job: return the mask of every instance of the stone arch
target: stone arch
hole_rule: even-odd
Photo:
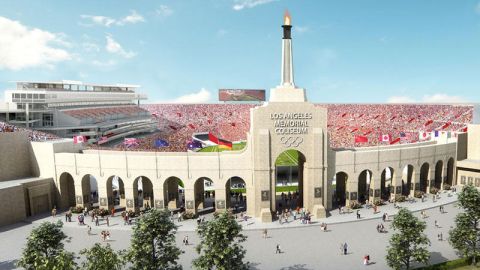
[[[122,179],[118,176],[116,175],[112,175],[114,176],[110,176],[107,180],[107,189],[108,207],[110,210],[113,206],[116,209],[121,209],[126,208],[125,191],[124,183]]]
[[[429,178],[429,174],[430,166],[428,162],[424,162],[426,163],[423,163],[420,169],[420,177],[419,186],[419,190],[426,193],[428,188]]]
[[[183,205],[184,201],[184,189],[185,187],[183,181],[179,178],[175,176],[172,176],[167,178],[164,182],[163,186],[164,198],[164,206],[171,210],[180,208]]]
[[[443,176],[443,162],[442,160],[438,160],[435,166],[435,171],[433,187],[438,188],[436,189],[441,189]]]
[[[455,183],[453,183],[454,175],[454,165],[455,161],[453,157],[451,157],[448,159],[447,166],[447,174],[445,184],[447,184],[451,186]]]
[[[58,207],[65,209],[76,205],[75,189],[75,185],[74,180],[71,174],[67,172],[64,172],[60,175],[59,179],[59,183],[60,199]]]
[[[405,196],[409,196],[411,191],[413,187],[413,183],[415,182],[414,176],[415,170],[414,166],[410,164],[408,164],[403,168],[402,175],[402,190],[401,194]]]
[[[206,177],[199,177],[194,183],[195,208],[196,213],[199,210],[205,209],[206,211],[215,210],[215,195],[214,182],[210,178]]]
[[[237,176],[233,176],[228,179],[225,185],[226,195],[226,208],[233,208],[234,212],[242,212],[247,210],[246,198],[247,190],[246,185],[246,181],[242,178]]]
[[[348,197],[347,187],[348,175],[346,172],[340,171],[335,174],[335,183],[334,198],[333,203],[335,203],[337,207],[345,206],[346,205],[346,201]]]
[[[147,209],[151,208],[154,204],[153,184],[149,178],[144,176],[140,176],[136,178],[135,179],[133,183],[134,203],[135,207],[138,208],[137,207],[141,209]]]
[[[370,185],[372,182],[373,175],[371,170],[366,169],[361,172],[358,177],[358,200],[360,203],[364,203],[369,200],[370,195],[374,195],[370,193]]]
[[[81,184],[82,188],[83,202],[85,206],[91,208],[98,205],[98,183],[95,177],[91,174],[87,174],[82,177]]]
[[[395,170],[391,167],[387,167],[382,171],[381,175],[380,188],[380,198],[385,201],[389,200],[390,196],[390,194],[394,192],[391,190],[394,185],[393,181],[395,174]]]
[[[293,209],[297,207],[304,207],[303,184],[303,178],[304,164],[306,161],[305,155],[297,149],[287,149],[279,154],[275,160],[275,190],[271,192],[274,198],[272,206],[272,211],[287,209]]]

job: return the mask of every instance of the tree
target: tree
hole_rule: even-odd
[[[115,252],[108,243],[105,247],[98,243],[96,243],[92,248],[88,249],[84,249],[79,253],[86,256],[86,260],[82,264],[82,269],[89,270],[120,270],[124,266],[124,262],[122,258],[122,252]]]
[[[388,266],[389,266],[395,269],[400,269],[404,266],[409,270],[411,262],[416,261],[422,263],[427,263],[430,257],[429,252],[426,247],[430,242],[425,234],[423,233],[426,227],[426,224],[413,215],[410,211],[404,208],[401,208],[395,217],[391,225],[394,230],[398,230],[398,232],[394,233],[390,241],[390,245],[387,250],[387,254],[386,258]]]
[[[34,228],[27,239],[26,247],[23,249],[22,256],[16,266],[25,268],[26,270],[41,269],[75,269],[76,265],[74,258],[74,254],[65,251],[63,242],[67,237],[62,230],[63,224],[61,221],[55,223],[49,222],[43,222],[39,227]]]
[[[213,269],[222,270],[236,269],[240,270],[244,269],[248,269],[248,262],[244,264],[243,260],[246,252],[240,243],[246,241],[246,237],[241,233],[242,227],[237,223],[232,215],[226,212],[224,212],[213,220],[206,223],[203,223],[199,226],[198,230],[201,240],[196,249],[200,256],[193,260],[193,265],[196,269],[207,270]]]
[[[168,210],[161,211],[156,209],[152,209],[140,218],[135,226],[134,224],[131,242],[131,246],[127,254],[128,260],[132,262],[132,269],[156,270],[157,269],[183,269],[177,262],[181,251],[175,244],[175,234],[177,227],[170,219],[170,215]]]
[[[464,257],[471,259],[473,265],[476,264],[476,257],[480,255],[479,241],[480,239],[479,223],[480,219],[480,193],[476,188],[471,185],[466,185],[458,196],[458,205],[465,211],[457,215],[455,219],[455,227],[449,231],[449,240],[450,244]]]

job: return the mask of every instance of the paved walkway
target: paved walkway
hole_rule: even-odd
[[[381,222],[381,217],[384,212],[388,213],[390,217],[398,211],[390,204],[378,208],[379,213],[373,214],[373,209],[360,209],[362,220],[357,220],[355,213],[339,215],[337,211],[332,211],[332,216],[326,219],[315,220],[309,225],[302,224],[298,221],[291,221],[287,224],[281,225],[277,222],[265,224],[253,219],[246,222],[240,221],[244,228],[244,234],[249,238],[244,244],[247,251],[246,259],[251,262],[251,269],[353,269],[366,268],[362,264],[362,257],[366,254],[370,255],[373,263],[367,267],[371,269],[388,269],[385,261],[386,249],[391,233],[378,233],[375,226]],[[447,241],[437,241],[437,235],[441,232],[447,239],[449,227],[453,225],[454,216],[460,211],[454,206],[456,195],[449,197],[443,193],[440,199],[434,203],[431,198],[424,202],[404,203],[399,205],[415,211],[427,208],[427,234],[433,244],[428,248],[431,252],[431,263],[457,258],[456,254]],[[25,244],[25,239],[33,227],[46,220],[53,221],[53,217],[45,217],[28,222],[0,228],[0,237],[4,245],[0,245],[0,269],[14,269],[13,262],[18,259]],[[75,252],[91,246],[96,242],[101,242],[99,232],[106,229],[106,223],[97,228],[91,223],[91,219],[87,219],[87,224],[92,226],[92,231],[95,235],[88,236],[84,225],[80,227],[76,222],[65,223],[64,228],[65,233],[71,237],[71,242],[66,244],[67,249]],[[186,270],[191,268],[191,260],[197,256],[194,248],[198,241],[198,237],[194,231],[197,225],[195,220],[189,220],[178,223],[177,243],[184,251],[180,258],[180,262]],[[124,249],[129,247],[131,227],[123,223],[118,216],[110,220],[109,229],[113,237],[109,243],[116,249]],[[339,245],[346,241],[350,248],[348,255],[340,255]],[[322,222],[327,222],[329,226],[329,231],[323,233],[318,226]],[[189,236],[190,246],[182,246],[181,242],[185,234]],[[269,235],[268,239],[262,239],[261,230],[268,228]],[[280,254],[275,254],[275,244],[280,244],[284,252]],[[438,209],[438,205],[445,205],[446,213],[441,214]],[[440,228],[434,227],[434,220],[438,221]],[[64,220],[64,216],[59,215],[56,219]],[[206,220],[210,219],[212,215],[207,215]],[[390,231],[387,221],[386,228]]]

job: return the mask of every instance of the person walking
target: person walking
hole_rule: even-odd
[[[434,222],[434,225],[437,229],[439,226],[438,222],[436,219]]]
[[[188,245],[188,235],[186,235],[183,240],[183,244],[186,245]]]
[[[107,215],[106,219],[107,227],[109,227],[109,218]]]
[[[87,225],[87,234],[90,235],[91,235],[91,226]]]
[[[279,244],[277,244],[276,247],[276,252],[274,253],[278,254],[276,253],[280,254],[281,252],[281,248]]]
[[[54,217],[55,219],[57,212],[56,206],[54,206],[51,212],[53,218]]]
[[[346,242],[343,244],[343,254],[346,255],[347,255],[348,251],[348,246]]]
[[[357,219],[360,219],[361,218],[359,210],[358,211],[357,209],[356,214]]]
[[[99,226],[99,219],[97,215],[95,215],[95,225],[98,226]]]
[[[267,233],[268,235],[267,229],[264,229],[263,232],[263,238],[266,239],[267,239]]]

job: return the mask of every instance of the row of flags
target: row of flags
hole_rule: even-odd
[[[412,133],[400,132],[400,136],[397,138],[393,139],[391,135],[389,134],[383,134],[379,136],[379,141],[391,144],[395,144],[400,142],[403,141],[411,141],[412,139]],[[442,134],[446,133],[448,131],[442,131],[436,130],[431,132],[423,131],[419,131],[418,134],[418,140],[423,141],[438,137]],[[370,134],[372,132],[368,132],[368,134],[360,135],[355,135],[354,139],[355,143],[368,143],[369,141],[368,137],[366,135]],[[469,128],[465,127],[460,129],[459,128],[458,132],[467,132]]]

